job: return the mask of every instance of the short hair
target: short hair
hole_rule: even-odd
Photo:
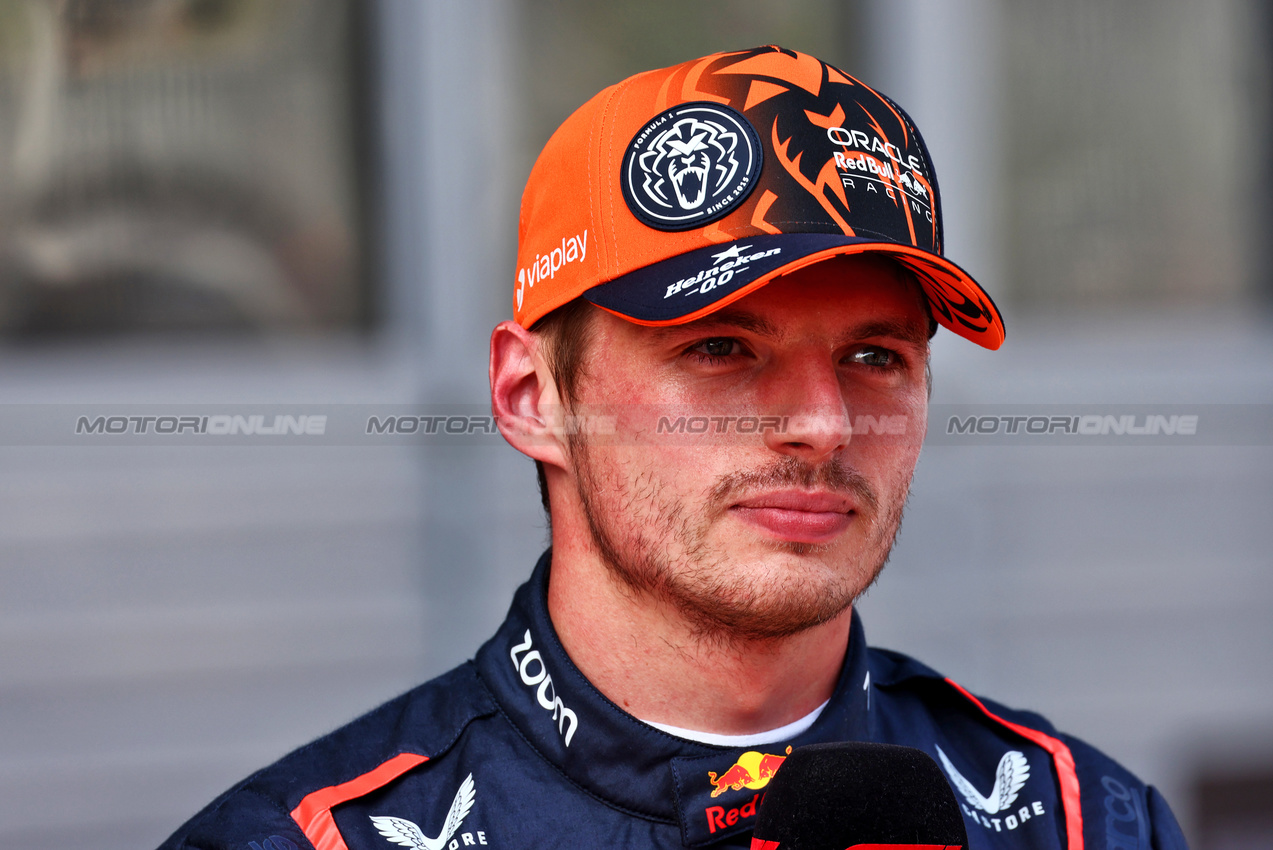
[[[595,316],[595,307],[583,297],[577,297],[547,314],[534,323],[530,330],[542,338],[548,367],[563,403],[568,411],[584,373],[583,363],[590,341],[592,321]],[[551,514],[545,466],[540,460],[535,463],[542,504],[551,529]]]

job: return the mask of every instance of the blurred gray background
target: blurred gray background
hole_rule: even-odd
[[[0,416],[15,417],[29,404],[484,404],[487,333],[509,311],[518,195],[535,153],[559,122],[596,90],[629,74],[719,50],[772,42],[816,54],[896,97],[923,127],[943,182],[949,255],[980,278],[1004,309],[1009,339],[997,354],[937,335],[934,404],[1273,404],[1269,255],[1271,15],[1262,0],[819,0],[596,3],[576,0],[0,0]],[[273,447],[0,445],[0,847],[100,850],[153,846],[215,795],[257,767],[469,656],[496,625],[546,540],[531,463],[504,446],[303,446],[294,441]],[[872,642],[915,654],[977,692],[1045,713],[1164,789],[1198,849],[1273,847],[1273,434],[1241,445],[1151,446],[929,445],[921,459],[903,532],[886,575],[860,606]]]

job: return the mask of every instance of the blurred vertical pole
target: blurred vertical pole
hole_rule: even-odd
[[[34,195],[48,179],[53,168],[54,141],[58,128],[58,93],[64,83],[65,66],[63,34],[59,27],[59,5],[28,0],[20,7],[25,13],[25,23],[29,29],[29,64],[21,87],[16,128],[13,141],[12,166],[14,186],[19,196],[25,198]]]
[[[510,47],[510,1],[498,0],[379,0],[377,6],[383,159],[378,180],[385,223],[382,241],[386,271],[386,332],[409,350],[421,373],[425,401],[482,402],[486,394],[486,341],[493,322],[506,313],[515,243],[517,188],[510,185],[510,135],[516,132]]]
[[[1257,134],[1267,155],[1260,157],[1256,210],[1257,219],[1252,230],[1259,234],[1267,233],[1273,226],[1273,112],[1270,108],[1270,97],[1273,93],[1273,0],[1255,0],[1253,14],[1258,33],[1255,39],[1256,62],[1248,83],[1250,102],[1258,105],[1253,119],[1257,124]],[[1253,267],[1257,278],[1253,282],[1258,298],[1266,316],[1273,313],[1273,247],[1268,239],[1257,237]]]
[[[375,7],[375,40],[368,53],[378,65],[373,72],[379,102],[374,112],[380,123],[381,149],[373,160],[380,170],[374,177],[381,228],[378,249],[385,278],[377,283],[383,288],[377,299],[383,332],[394,353],[417,369],[423,365],[425,333],[425,293],[422,283],[425,259],[422,218],[426,198],[423,149],[425,116],[424,4],[410,0],[379,0]]]
[[[512,186],[510,163],[518,123],[512,113],[518,88],[510,61],[512,9],[509,0],[432,0],[426,1],[422,44],[425,101],[423,150],[419,151],[425,175],[424,230],[427,354],[433,400],[484,403],[488,397],[486,366],[489,334],[495,320],[509,312],[519,187]]]
[[[387,169],[382,178],[389,221],[386,245],[390,275],[388,302],[406,315],[388,321],[403,352],[414,361],[422,403],[463,405],[465,414],[488,412],[487,349],[492,325],[509,314],[518,194],[509,165],[515,158],[517,84],[513,77],[511,0],[382,0],[382,27],[389,70],[385,86]],[[538,546],[518,547],[517,523],[501,513],[501,495],[521,488],[533,509],[533,469],[503,446],[426,446],[419,457],[425,468],[425,515],[420,568],[428,622],[428,673],[438,672],[469,656],[491,632],[508,604],[507,586],[532,567]]]
[[[946,256],[970,270],[994,296],[1007,292],[1009,283],[1003,279],[1004,257],[1003,231],[1004,211],[1003,122],[1002,0],[865,0],[862,43],[870,75],[866,80],[897,100],[914,118],[931,150],[942,193]]]

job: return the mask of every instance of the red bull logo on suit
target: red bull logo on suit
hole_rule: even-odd
[[[765,787],[789,754],[792,748],[788,745],[785,755],[764,754],[754,751],[744,752],[733,765],[718,777],[717,773],[709,771],[708,778],[715,787],[710,796],[716,797],[728,790],[740,790],[744,788],[758,790]]]
[[[759,792],[741,805],[727,809],[723,806],[709,806],[704,812],[710,834],[735,825],[740,821],[755,816],[763,795],[760,791],[766,786],[793,749],[789,745],[784,754],[780,755],[749,751],[742,754],[729,768],[719,775],[714,771],[708,771],[708,779],[714,787],[710,796],[714,798],[730,790],[737,791],[745,788]]]

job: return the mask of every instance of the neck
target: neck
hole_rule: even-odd
[[[845,654],[852,614],[848,609],[831,621],[785,638],[746,640],[719,634],[703,634],[669,603],[625,585],[578,536],[555,532],[548,596],[549,613],[564,648],[581,672],[610,700],[637,718],[691,730],[727,735],[757,734],[790,723],[809,713],[831,697]]]

